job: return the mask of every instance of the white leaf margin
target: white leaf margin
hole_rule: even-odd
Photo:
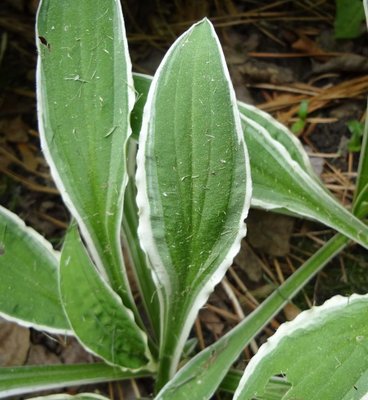
[[[36,44],[38,55],[36,69],[36,86],[37,108],[39,132],[42,151],[49,167],[51,175],[62,197],[63,201],[72,215],[76,220],[81,230],[82,235],[91,254],[99,272],[108,283],[109,280],[104,268],[103,263],[94,244],[93,239],[84,221],[84,217],[79,213],[72,200],[65,186],[52,156],[47,140],[43,121],[47,111],[47,103],[43,104],[46,96],[43,95],[41,73],[41,67],[42,63],[41,56],[41,44],[37,39]],[[135,96],[132,69],[132,65],[129,53],[121,2],[114,0],[117,8],[117,16],[120,23],[120,31],[122,32],[121,43],[124,49],[126,64],[127,76],[125,77],[127,81],[128,95],[127,132],[126,142],[123,151],[126,159],[126,146],[131,133],[130,116],[135,103]],[[123,209],[124,189],[128,182],[128,175],[126,170],[125,172],[122,184],[119,202],[120,206],[117,217],[121,222],[123,214]],[[38,21],[42,2],[41,0],[36,16],[36,21]],[[118,235],[115,237],[120,238],[121,224],[117,224]],[[36,37],[39,36],[36,23]]]
[[[104,396],[92,393],[80,393],[76,395],[71,395],[64,393],[66,394],[58,394],[43,396],[34,397],[27,399],[30,400],[62,400],[77,399],[75,400],[86,398],[93,400],[93,399],[100,400],[109,400],[109,398]]]
[[[118,308],[125,312],[127,317],[136,325],[137,331],[146,347],[145,354],[148,360],[147,364],[141,367],[135,369],[121,366],[112,362],[99,354],[88,345],[84,341],[77,333],[74,329],[73,324],[68,314],[64,301],[62,301],[62,307],[67,320],[72,329],[74,335],[83,348],[93,355],[99,358],[112,367],[116,367],[123,371],[138,372],[142,370],[146,370],[152,372],[156,371],[157,366],[150,353],[148,345],[148,337],[146,332],[144,331],[137,325],[133,311],[124,305],[122,299],[98,273],[94,268],[91,272],[99,281],[109,294],[111,301],[113,301]],[[78,235],[79,246],[84,249],[85,255],[88,258],[91,268],[94,264],[87,250],[84,245],[80,235]],[[61,299],[63,300],[63,296],[61,288],[61,267],[58,270],[58,286]]]
[[[283,323],[278,329],[275,334],[268,339],[266,343],[261,346],[259,350],[249,363],[246,368],[234,395],[233,400],[237,400],[241,398],[241,392],[247,384],[247,382],[255,371],[260,361],[274,350],[285,337],[290,336],[299,330],[311,330],[325,320],[325,318],[337,312],[341,309],[357,301],[366,300],[368,301],[368,294],[364,295],[353,294],[352,296],[348,297],[337,295],[328,300],[322,306],[315,306],[308,310],[302,312],[292,321]],[[366,400],[365,396],[362,400]]]
[[[70,383],[68,379],[64,382],[45,384],[41,384],[29,385],[26,391],[24,387],[18,388],[13,388],[6,390],[0,391],[0,399],[7,398],[11,396],[16,396],[23,395],[23,396],[27,393],[37,392],[50,390],[61,389],[65,388],[67,386],[92,385],[93,384],[101,384],[101,378],[94,378],[86,379],[82,377],[80,379],[72,380]],[[36,400],[51,399],[60,400],[72,398],[76,398],[75,397],[65,394],[54,394],[56,395],[31,397],[32,398],[27,397],[28,400]],[[106,400],[105,396],[100,398],[105,400]],[[67,398],[66,396],[71,396]]]
[[[59,265],[60,259],[60,254],[58,251],[54,250],[50,242],[44,238],[44,237],[31,227],[26,225],[24,221],[18,216],[9,210],[4,207],[0,205],[0,214],[4,215],[17,225],[21,231],[39,243],[40,247],[42,247],[48,252],[50,256],[55,258],[56,265]],[[38,324],[30,321],[26,321],[15,317],[0,311],[0,316],[8,321],[16,323],[21,326],[28,328],[33,328],[39,331],[45,331],[52,334],[74,335],[73,331],[69,330],[54,328],[46,325]],[[54,271],[57,272],[57,267]]]
[[[147,181],[145,171],[145,147],[150,130],[150,119],[154,118],[152,106],[155,100],[155,94],[158,82],[165,64],[175,49],[177,44],[185,37],[190,34],[195,27],[203,22],[208,23],[211,29],[211,34],[217,45],[222,64],[223,72],[228,84],[235,125],[238,144],[243,147],[246,178],[245,197],[239,225],[238,234],[224,259],[198,293],[195,301],[187,317],[178,345],[178,349],[182,349],[199,310],[205,303],[215,287],[222,279],[240,249],[241,241],[245,236],[247,231],[244,221],[247,217],[251,202],[252,190],[249,156],[242,128],[235,92],[232,85],[224,54],[219,40],[212,24],[208,19],[204,19],[191,26],[188,30],[178,37],[165,55],[158,68],[151,83],[143,113],[141,132],[139,136],[139,146],[137,154],[137,170],[136,177],[137,195],[136,199],[139,212],[138,236],[143,250],[149,257],[149,264],[152,268],[153,279],[158,290],[158,294],[161,310],[164,310],[164,291],[169,295],[171,290],[170,282],[167,278],[167,274],[155,243],[150,217],[150,208],[147,190]],[[175,367],[180,357],[181,352],[177,351],[171,366]],[[164,330],[163,324],[164,318],[160,320],[161,334]],[[172,375],[176,371],[171,371]]]
[[[294,176],[298,174],[305,187],[309,189],[311,193],[315,194],[317,198],[324,197],[326,206],[327,204],[331,207],[334,207],[334,211],[344,215],[347,218],[352,218],[350,212],[341,205],[330,193],[323,189],[313,176],[310,176],[291,156],[285,146],[271,137],[267,130],[256,122],[241,114],[241,119],[247,124],[257,131],[259,135],[262,135],[264,142],[269,144],[279,155],[278,159],[282,160],[286,164],[288,164],[289,168],[294,171]],[[283,207],[301,216],[313,219],[317,221],[321,221],[325,224],[332,227],[359,244],[364,248],[368,248],[368,237],[366,233],[360,237],[355,237],[347,232],[342,232],[341,228],[338,229],[331,224],[332,217],[329,222],[327,218],[320,219],[318,214],[314,215],[309,212],[307,208],[297,205],[296,207],[294,202],[291,201]],[[279,203],[266,202],[263,200],[253,196],[251,203],[253,207],[269,210],[279,209],[281,207]],[[355,226],[359,225],[362,232],[367,232],[366,225],[362,222],[355,218],[354,222]]]
[[[311,191],[319,195],[322,193],[322,190],[312,177],[294,160],[292,158],[290,154],[284,145],[272,138],[265,128],[258,123],[241,114],[241,119],[246,124],[252,127],[258,134],[262,136],[265,143],[269,143],[279,155],[279,159],[284,161],[290,168],[303,178],[303,182],[308,186]],[[267,210],[271,210],[281,208],[279,203],[266,202],[253,196],[251,203],[253,207],[258,207]],[[297,207],[292,207],[292,204],[288,204],[288,208],[296,213],[307,217],[311,217],[309,214]]]
[[[316,178],[314,170],[311,164],[310,159],[303,146],[299,139],[284,125],[269,114],[253,105],[247,104],[243,102],[238,100],[237,102],[239,106],[257,114],[262,118],[267,121],[271,124],[293,144],[295,150],[296,150],[303,161],[303,164],[307,172],[312,176],[310,177]],[[262,127],[262,125],[255,121],[252,121],[256,124]],[[250,118],[244,115],[240,112],[241,116],[250,119]],[[278,141],[272,138],[274,141],[278,142]],[[271,136],[270,134],[267,135]]]

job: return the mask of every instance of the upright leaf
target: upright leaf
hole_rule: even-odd
[[[291,387],[281,399],[336,400],[362,399],[368,392],[368,361],[366,356],[368,349],[368,327],[366,323],[368,316],[368,296],[353,295],[349,298],[336,296],[329,300],[321,307],[315,307],[298,315],[293,321],[283,324],[277,331],[259,350],[247,366],[242,379],[234,396],[234,400],[249,400],[263,397],[265,385],[272,376],[280,373],[285,375]]]
[[[124,189],[127,179],[125,161],[125,145],[130,132],[129,115],[134,103],[134,92],[132,86],[131,66],[128,53],[120,2],[115,0],[100,0],[92,2],[88,0],[42,0],[37,17],[37,45],[39,53],[37,72],[37,88],[39,123],[42,147],[56,183],[67,206],[78,222],[89,249],[99,269],[109,280],[111,285],[121,296],[129,307],[132,303],[129,289],[123,269],[120,240],[121,222]]]
[[[136,180],[138,191],[137,201],[140,212],[139,236],[152,266],[161,304],[161,369],[158,380],[159,387],[174,373],[185,341],[198,311],[222,277],[239,249],[241,239],[245,234],[244,218],[247,214],[250,201],[251,187],[248,158],[240,123],[235,97],[219,42],[212,26],[208,20],[203,20],[185,33],[177,40],[166,55],[152,82],[144,112],[138,155],[138,168]]]
[[[71,333],[68,322],[64,314],[59,297],[57,282],[57,272],[59,260],[59,255],[53,249],[50,243],[30,227],[26,227],[22,220],[8,210],[0,206],[0,315],[19,324],[54,333]]]
[[[298,139],[291,134],[288,129],[266,113],[244,103],[238,102],[239,110],[241,114],[243,130],[250,155],[250,162],[252,173],[253,190],[252,197],[252,206],[274,211],[285,210],[293,214],[317,220],[333,228],[366,247],[368,243],[368,228],[343,207],[326,189],[314,172],[307,155]],[[151,77],[145,75],[135,75],[134,79],[141,99],[145,99]],[[133,114],[135,123],[133,132],[137,135],[136,130],[140,125],[141,113],[141,106],[134,109]],[[362,173],[358,176],[366,176],[365,170],[366,158],[362,157],[363,162]]]
[[[315,175],[307,153],[305,151],[299,139],[282,124],[275,119],[269,114],[253,106],[240,101],[237,101],[238,108],[240,113],[265,129],[274,140],[282,144],[287,150],[291,158],[299,164],[306,172],[312,176]],[[135,90],[137,91],[137,101],[133,109],[131,118],[132,124],[132,135],[136,138],[138,138],[142,120],[143,108],[146,101],[149,88],[152,81],[152,76],[138,73],[133,73]]]
[[[86,348],[110,364],[135,370],[147,365],[151,361],[145,333],[136,325],[132,311],[124,306],[120,298],[106,283],[97,272],[82,243],[76,227],[72,226],[67,234],[62,252],[60,264],[60,293],[64,309],[71,326],[77,337]]]
[[[153,281],[151,268],[149,267],[147,258],[141,247],[138,235],[138,210],[136,204],[136,195],[137,195],[134,178],[136,166],[136,158],[137,142],[131,137],[128,146],[128,165],[129,181],[127,185],[125,193],[124,208],[123,229],[124,255],[130,262],[130,266],[135,276],[139,289],[142,301],[146,311],[147,317],[150,321],[155,338],[158,339],[159,335],[159,307],[156,287]]]
[[[149,89],[150,85],[152,81],[152,76],[147,75],[138,73],[134,73],[133,76],[134,82],[134,86],[136,93],[136,101],[133,108],[131,116],[132,137],[137,141],[139,137],[139,133],[141,129],[143,113],[144,107],[146,102]]]

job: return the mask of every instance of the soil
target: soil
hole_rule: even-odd
[[[308,101],[308,113],[304,129],[297,134],[313,157],[322,179],[338,199],[349,207],[352,200],[359,154],[348,152],[347,144],[351,135],[347,126],[348,120],[364,121],[368,86],[368,47],[365,35],[352,40],[337,40],[334,36],[335,1],[331,0],[320,1],[317,9],[307,0],[298,1],[240,0],[221,1],[211,0],[199,2],[190,0],[170,1],[126,0],[123,4],[134,71],[152,74],[175,37],[196,21],[207,16],[213,21],[223,46],[238,98],[260,107],[290,127],[298,120],[299,105],[304,100]],[[35,74],[36,52],[34,41],[34,27],[38,0],[3,0],[0,7],[0,190],[1,204],[16,213],[59,249],[70,218],[53,183],[40,150],[35,102]],[[245,316],[296,268],[319,248],[334,232],[318,224],[260,211],[252,211],[249,218],[249,235],[227,276],[227,282],[217,287],[206,308],[200,312],[199,321],[193,333],[198,339],[198,349],[211,343],[234,326],[241,317],[224,286],[236,293]],[[318,276],[258,337],[255,344],[246,350],[247,357],[238,363],[243,367],[259,345],[271,335],[280,323],[297,315],[301,310],[337,294],[368,293],[368,256],[359,246],[350,246],[325,268]],[[75,340],[55,337],[2,322],[0,328],[0,364],[5,365],[90,362],[96,360],[84,351]],[[150,395],[151,383],[146,381],[132,382],[68,389],[67,393],[94,390],[116,399],[132,399]]]

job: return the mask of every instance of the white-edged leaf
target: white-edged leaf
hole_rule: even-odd
[[[171,47],[157,71],[150,88],[144,112],[137,161],[138,166],[136,181],[138,189],[137,202],[140,212],[139,237],[152,266],[161,304],[161,369],[169,376],[174,373],[182,348],[199,309],[204,303],[215,286],[221,279],[239,249],[241,239],[245,234],[244,220],[249,208],[251,189],[249,164],[234,93],[218,39],[210,22],[205,19],[184,33]]]
[[[46,390],[64,388],[68,386],[79,386],[89,384],[95,384],[105,382],[110,382],[120,380],[151,376],[153,374],[146,370],[141,370],[137,372],[128,371],[124,371],[120,368],[111,366],[104,363],[94,363],[90,364],[62,364],[48,365],[26,366],[7,368],[0,368],[0,398],[9,398],[9,396],[19,396],[28,393],[40,392],[42,390]]]
[[[285,400],[289,399],[328,400],[357,400],[365,398],[368,393],[368,359],[366,355],[368,351],[368,326],[366,322],[368,317],[368,295],[354,295],[348,298],[336,296],[329,300],[322,306],[313,308],[298,315],[293,321],[284,323],[270,339],[259,350],[249,363],[233,399],[246,400],[262,398],[263,389],[272,375],[283,374],[291,385],[290,390],[281,398]]]
[[[92,393],[82,393],[75,395],[70,395],[63,393],[65,394],[56,394],[44,396],[33,397],[28,400],[40,400],[44,399],[49,400],[68,400],[72,399],[81,400],[109,400],[109,398],[104,396],[99,395]]]
[[[39,54],[37,70],[37,90],[39,125],[42,148],[54,179],[65,203],[79,224],[83,236],[98,268],[123,299],[125,304],[133,308],[129,287],[123,268],[120,239],[124,189],[127,181],[125,154],[126,141],[130,134],[129,115],[134,103],[131,69],[120,2],[113,0],[100,0],[92,2],[88,0],[42,0],[37,17],[37,45]]]
[[[253,190],[251,202],[252,206],[270,210],[287,212],[293,215],[305,217],[319,221],[333,228],[366,247],[368,243],[368,228],[341,205],[325,188],[313,171],[307,155],[298,139],[284,126],[266,113],[239,101],[238,106],[241,113],[244,134],[250,156],[250,162],[252,174]],[[147,75],[137,74],[133,76],[142,99],[146,97],[146,91],[152,78]],[[141,105],[132,111],[136,127],[140,126]],[[137,135],[135,127],[134,133]]]
[[[67,233],[61,256],[59,281],[61,298],[65,312],[72,328],[80,342],[91,352],[100,357],[109,364],[136,370],[146,366],[152,361],[147,344],[146,334],[136,325],[132,311],[123,305],[121,299],[106,283],[97,272],[83,245],[76,226],[72,226]]]
[[[129,180],[125,192],[124,207],[123,230],[124,255],[129,264],[130,269],[133,271],[140,293],[142,301],[146,311],[147,316],[152,326],[155,339],[159,337],[160,314],[156,287],[153,281],[151,268],[148,265],[148,260],[141,247],[138,235],[138,211],[136,203],[136,194],[137,194],[134,177],[136,168],[136,159],[137,143],[132,137],[129,142],[127,151]],[[134,114],[138,117],[141,113]],[[140,127],[140,122],[136,121]]]
[[[282,207],[296,214],[317,220],[333,228],[367,248],[368,244],[368,227],[340,204],[325,190],[321,186],[314,177],[310,176],[297,162],[293,160],[285,147],[280,143],[274,140],[266,130],[256,122],[242,115],[242,124],[251,160],[252,176],[254,184],[253,189],[252,206],[273,210]]]
[[[54,250],[49,242],[34,230],[26,225],[17,215],[0,206],[0,315],[7,319],[18,323],[24,326],[47,331],[51,333],[71,334],[69,324],[66,318],[60,301],[57,282],[57,272],[59,260],[59,254]]]
[[[312,177],[314,177],[318,182],[318,177],[316,176],[307,154],[298,138],[285,126],[275,119],[269,114],[261,110],[254,106],[238,101],[238,107],[241,114],[245,117],[264,128],[272,139],[281,144],[286,148],[291,158],[300,165],[300,167]]]

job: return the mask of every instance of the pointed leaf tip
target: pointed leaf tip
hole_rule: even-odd
[[[162,353],[172,355],[175,360],[169,368],[169,374],[173,373],[186,337],[198,311],[225,273],[240,246],[240,240],[245,234],[244,222],[250,203],[251,185],[248,156],[233,88],[219,41],[210,22],[205,19],[184,33],[168,51],[152,82],[144,111],[138,154],[137,184],[138,190],[137,202],[140,210],[139,236],[153,267],[161,300],[162,332]]]

